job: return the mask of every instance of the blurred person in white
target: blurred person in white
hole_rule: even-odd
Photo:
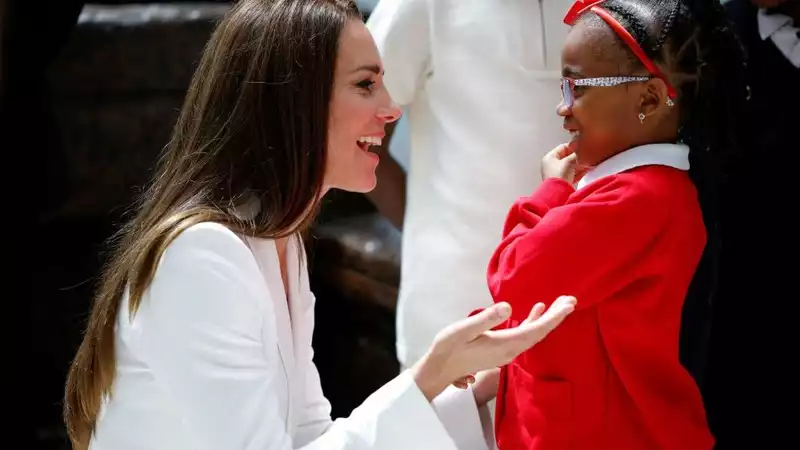
[[[571,3],[565,0],[380,0],[367,21],[386,67],[385,84],[393,99],[407,110],[410,135],[408,174],[387,151],[393,126],[387,127],[388,135],[382,140],[377,188],[368,195],[382,214],[403,232],[401,278],[397,314],[397,354],[402,365],[409,368],[424,355],[437,332],[447,324],[493,303],[486,284],[486,268],[491,254],[500,241],[503,222],[508,208],[519,197],[533,191],[539,183],[540,163],[545,152],[563,142],[566,136],[554,109],[560,100],[560,50],[567,32],[560,22]]]

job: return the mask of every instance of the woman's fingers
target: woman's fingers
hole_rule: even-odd
[[[505,364],[543,339],[565,319],[569,314],[573,312],[576,304],[576,298],[568,296],[561,296],[542,314],[538,312],[539,304],[535,305],[528,319],[516,327],[493,331],[487,331],[484,335],[488,342],[502,358],[508,360],[499,362],[498,365]],[[530,317],[537,317],[531,321]]]
[[[533,306],[529,315],[523,323],[528,323],[537,320],[542,314],[546,308],[544,303],[539,302]]]
[[[576,303],[575,297],[563,296],[557,299],[542,315],[533,321],[524,323],[514,329],[518,334],[518,339],[520,339],[527,348],[533,345],[541,340],[561,323],[568,315],[574,311]]]
[[[542,326],[551,330],[555,328],[568,315],[573,312],[577,303],[577,299],[572,296],[559,296],[552,304],[543,314],[541,313],[535,316],[532,321],[530,316],[524,323],[537,322]],[[544,305],[542,305],[542,311],[544,311]],[[532,310],[531,316],[533,316],[534,311]],[[533,309],[536,309],[537,304]]]
[[[568,315],[574,311],[577,301],[575,297],[569,296],[561,296],[555,300],[551,306],[539,317],[530,322],[526,321],[515,329],[522,336],[522,340],[528,340],[528,337],[534,336],[535,342],[532,342],[528,345],[532,345],[540,340],[559,325]],[[538,339],[535,337],[536,333],[544,333]]]
[[[508,303],[502,302],[493,305],[476,314],[458,322],[451,324],[446,330],[443,336],[446,339],[453,339],[459,342],[468,342],[478,337],[483,333],[504,322],[510,317],[511,312],[511,308]]]
[[[544,305],[538,304],[532,308],[527,319],[520,325],[514,328],[497,330],[491,330],[506,321],[511,315],[511,306],[506,303],[498,303],[474,315],[450,325],[439,333],[425,358],[416,367],[415,379],[428,398],[432,398],[448,385],[464,388],[475,381],[474,376],[470,375],[482,370],[494,368],[507,364],[521,353],[540,341],[573,311],[576,301],[574,297],[560,297],[543,313]]]

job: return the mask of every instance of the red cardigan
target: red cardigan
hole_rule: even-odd
[[[682,304],[705,245],[706,235],[695,189],[686,172],[669,167],[652,165],[598,179],[577,192],[565,180],[547,179],[532,196],[518,199],[507,216],[502,242],[491,259],[488,271],[489,288],[495,300],[509,302],[513,307],[510,327],[523,320],[535,302],[551,302],[559,295],[574,295],[578,301],[576,310],[547,338],[503,368],[497,402],[496,429],[499,450],[709,450],[714,446],[698,387],[680,363],[678,351]]]

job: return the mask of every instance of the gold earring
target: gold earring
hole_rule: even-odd
[[[639,120],[642,125],[646,116],[642,113],[640,112],[638,116]]]

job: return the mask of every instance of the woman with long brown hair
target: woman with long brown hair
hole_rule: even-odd
[[[374,394],[348,418],[333,423],[311,356],[314,298],[310,290],[300,234],[311,223],[322,196],[332,187],[362,193],[373,189],[378,158],[367,149],[382,140],[385,124],[398,119],[400,112],[383,87],[381,60],[356,8],[351,0],[240,0],[219,24],[206,47],[154,180],[142,198],[132,221],[119,232],[113,256],[103,274],[84,339],[70,370],[66,388],[65,421],[75,450],[170,449],[258,450],[317,449],[454,449],[459,441],[485,447],[475,409],[495,394],[478,395],[469,389],[439,396],[449,384],[482,370],[502,365],[540,340],[573,310],[575,299],[564,297],[544,314],[542,304],[533,309],[528,320],[512,330],[491,331],[511,314],[509,306],[502,303],[444,329],[425,358]]]

